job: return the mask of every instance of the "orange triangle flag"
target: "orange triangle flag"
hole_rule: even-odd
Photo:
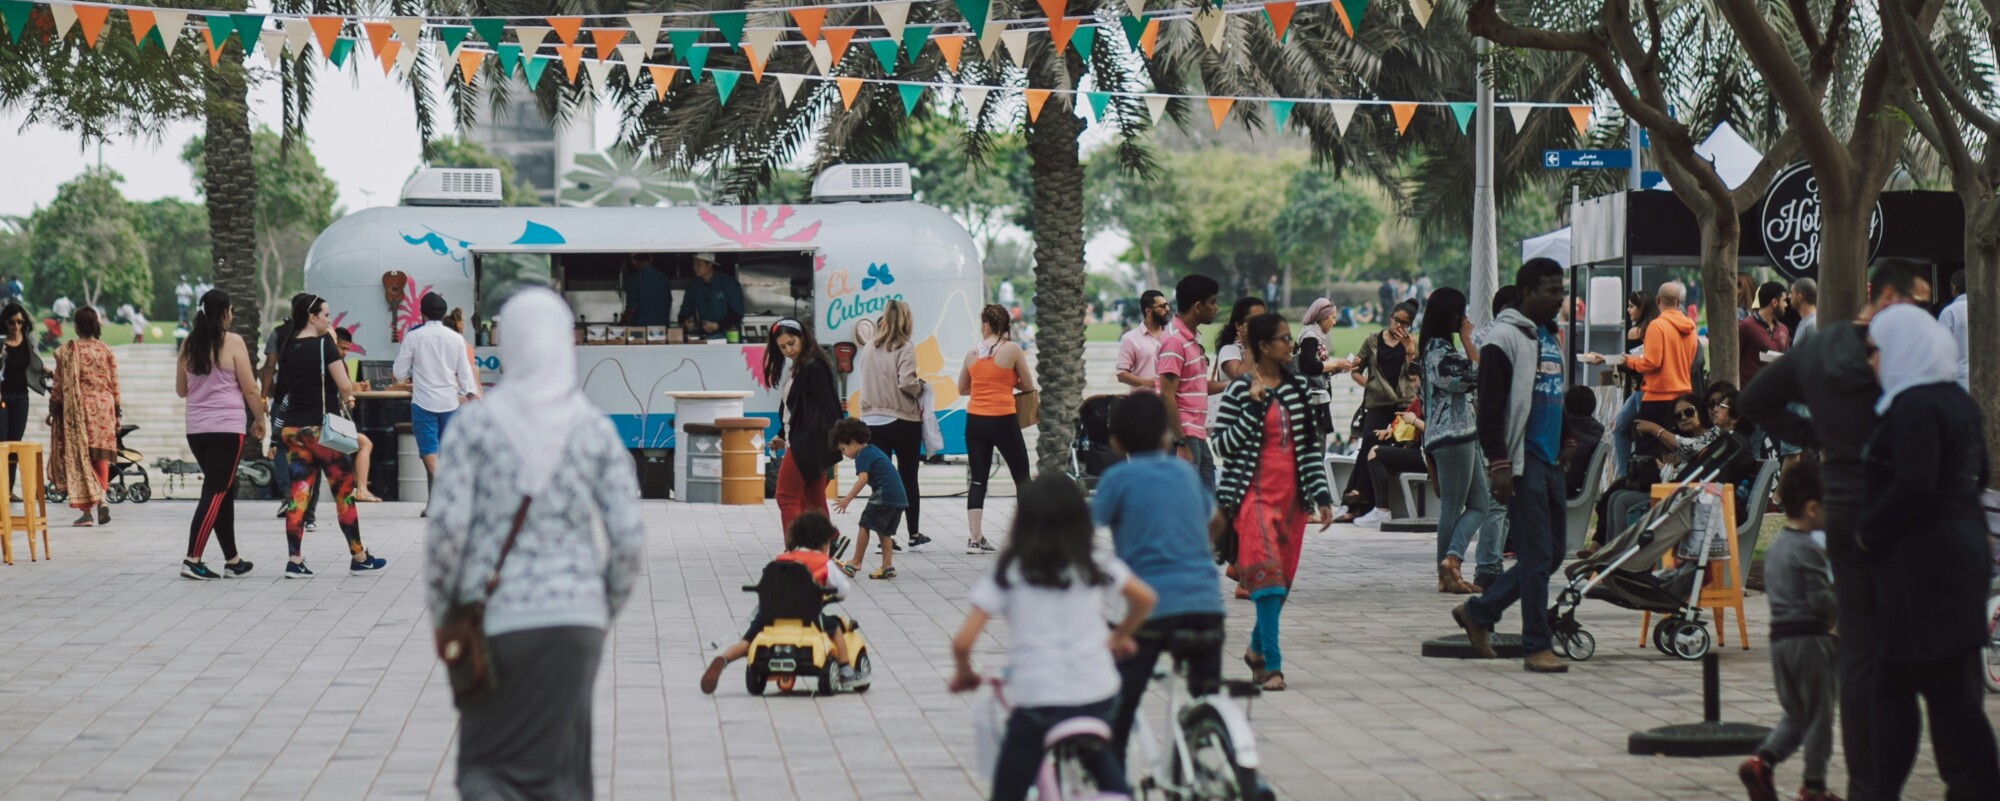
[[[838,67],[856,31],[854,28],[824,28],[823,33],[824,38],[828,44],[831,56],[831,64]]]
[[[220,49],[216,46],[211,33],[206,27],[199,29],[207,49],[212,67],[219,67],[219,60],[221,53]]]
[[[547,21],[564,45],[574,45],[577,35],[581,28],[582,21],[581,17],[547,17]]]
[[[370,44],[371,51],[379,55],[384,52],[385,44],[389,41],[392,31],[390,25],[385,22],[378,22],[366,21],[361,24]]]
[[[1152,58],[1156,49],[1160,24],[1158,19],[1149,19],[1140,39],[1140,46],[1147,59]]]
[[[858,77],[842,76],[835,79],[842,99],[844,109],[850,109],[863,84],[863,79]]]
[[[761,83],[761,77],[768,57],[759,52],[756,47],[746,42],[742,48],[751,68],[754,82]]]
[[[398,41],[390,40],[376,51],[385,77],[390,75],[394,67],[395,59],[404,43]]]
[[[456,51],[456,56],[462,81],[467,85],[471,84],[485,55],[485,51],[461,47]]]
[[[1063,17],[1066,6],[1065,0],[1038,0],[1040,7],[1044,12],[1046,17],[1052,22]]]
[[[1282,41],[1293,17],[1296,8],[1295,3],[1290,0],[1283,2],[1269,2],[1264,5],[1264,9],[1272,25],[1275,38]]]
[[[331,54],[338,38],[343,24],[343,17],[338,17],[317,16],[308,18],[308,23],[317,39],[320,57],[325,58]]]
[[[1354,36],[1354,27],[1342,2],[1334,2],[1329,4],[1338,17],[1340,23],[1346,34],[1352,39]]]
[[[605,61],[615,53],[615,49],[626,33],[626,29],[618,28],[595,28],[590,30],[590,34],[595,45],[598,61]]]
[[[1046,102],[1052,94],[1051,90],[1045,89],[1026,89],[1024,91],[1030,122],[1036,121]]]
[[[1060,55],[1067,51],[1071,37],[1077,29],[1081,18],[1071,18],[1051,17],[1048,21],[1050,34],[1055,54]]]
[[[1236,99],[1229,97],[1209,97],[1207,101],[1215,130],[1219,130],[1226,119],[1229,111]]]
[[[1399,136],[1404,134],[1417,108],[1417,103],[1390,103]],[[1339,7],[1336,3],[1335,8]]]
[[[151,10],[129,9],[127,15],[132,34],[136,43],[142,43],[149,32],[157,26],[154,14]]]
[[[646,65],[652,77],[653,88],[656,94],[656,99],[663,102],[666,93],[670,87],[679,68],[674,66],[658,65]]]
[[[954,73],[958,71],[965,35],[961,34],[934,35],[931,40],[938,48],[950,72]]]
[[[110,8],[106,6],[76,5],[73,8],[83,33],[87,46],[94,48],[99,34],[107,18]]]
[[[577,72],[583,52],[583,47],[576,45],[562,45],[555,48],[561,59],[568,81],[574,85],[576,81]]]
[[[1589,105],[1575,105],[1568,108],[1570,114],[1579,136],[1587,135],[1593,110]]]
[[[822,7],[797,7],[789,10],[801,33],[810,44],[821,40],[821,29],[826,16],[826,9]]]

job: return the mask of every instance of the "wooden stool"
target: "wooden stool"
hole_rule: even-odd
[[[48,538],[43,460],[43,447],[40,443],[26,442],[0,443],[0,461],[18,461],[18,480],[20,485],[23,509],[18,515],[14,512],[11,503],[0,503],[0,551],[7,564],[12,564],[11,535],[18,530],[25,533],[32,561],[37,561],[35,549],[35,534],[39,531],[42,538],[41,558],[52,558]]]

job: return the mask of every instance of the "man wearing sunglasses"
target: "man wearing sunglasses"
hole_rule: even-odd
[[[1855,321],[1821,324],[1811,338],[1762,369],[1737,400],[1739,413],[1774,437],[1794,445],[1820,449],[1826,541],[1838,603],[1842,746],[1848,768],[1848,798],[1874,798],[1877,760],[1870,741],[1874,715],[1868,702],[1877,670],[1871,657],[1875,644],[1875,593],[1855,531],[1866,488],[1862,478],[1861,452],[1876,423],[1874,406],[1881,392],[1869,360],[1868,322],[1878,311],[1897,304],[1928,305],[1933,287],[1923,267],[1893,260],[1877,268],[1870,277],[1870,302]],[[1811,416],[1802,415],[1794,408],[1802,404]]]

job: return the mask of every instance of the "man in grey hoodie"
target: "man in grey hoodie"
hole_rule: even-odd
[[[1518,307],[1504,310],[1481,345],[1477,422],[1480,446],[1487,460],[1489,485],[1496,501],[1508,507],[1508,529],[1517,562],[1479,596],[1452,610],[1453,618],[1467,633],[1474,651],[1486,659],[1497,656],[1487,641],[1492,628],[1517,600],[1523,605],[1522,640],[1525,670],[1546,673],[1566,672],[1568,668],[1553,652],[1547,610],[1548,583],[1556,563],[1556,533],[1565,521],[1565,476],[1560,464],[1568,460],[1562,399],[1565,383],[1565,364],[1554,321],[1564,301],[1563,268],[1552,260],[1537,257],[1518,268],[1515,283],[1522,293]]]

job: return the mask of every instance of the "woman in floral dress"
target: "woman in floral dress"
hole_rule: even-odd
[[[101,525],[110,523],[109,507],[104,501],[104,490],[108,485],[110,464],[117,456],[117,431],[121,414],[116,361],[109,347],[101,341],[101,321],[96,310],[88,307],[76,311],[75,322],[78,338],[60,347],[55,354],[57,365],[51,393],[49,424],[53,432],[48,463],[50,483],[67,494],[69,504],[83,513],[72,525],[81,526]]]

